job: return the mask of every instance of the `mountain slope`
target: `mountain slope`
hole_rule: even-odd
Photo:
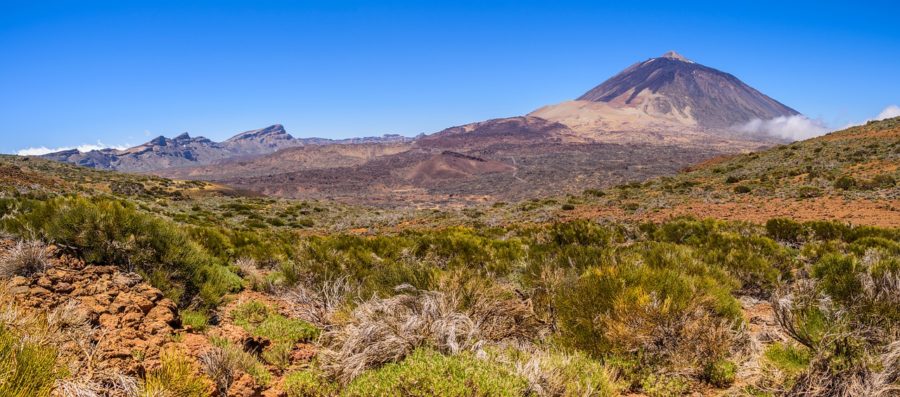
[[[732,75],[691,61],[671,51],[663,56],[634,64],[576,99],[540,108],[528,114],[566,125],[586,137],[597,141],[618,143],[635,142],[687,145],[718,145],[733,146],[735,151],[745,150],[761,144],[783,143],[782,139],[762,133],[742,132],[736,127],[755,119],[767,120],[778,117],[799,115],[799,113],[747,85]]]
[[[770,119],[782,116],[798,115],[798,112],[759,92],[732,75],[691,61],[674,52],[670,52],[661,57],[634,64],[576,99],[580,101],[604,102],[620,108],[630,107],[639,108],[652,115],[668,115],[695,121],[701,127],[726,128],[755,119]]]

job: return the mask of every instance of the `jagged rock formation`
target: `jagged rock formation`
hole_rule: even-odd
[[[223,142],[216,142],[204,137],[192,137],[186,132],[171,139],[161,136],[141,145],[124,150],[108,149],[80,152],[76,149],[47,154],[43,158],[94,168],[115,170],[129,172],[149,172],[182,167],[207,165],[231,159],[244,159],[272,153],[282,149],[313,145],[396,142],[404,142],[411,139],[397,135],[385,135],[380,137],[357,138],[342,140],[334,140],[318,138],[293,138],[280,123],[261,129],[246,131],[236,135]]]

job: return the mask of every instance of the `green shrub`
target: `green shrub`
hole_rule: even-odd
[[[180,314],[182,325],[191,327],[194,331],[198,332],[202,332],[206,330],[209,320],[207,313],[202,311],[186,310],[182,310]]]
[[[823,192],[820,188],[812,186],[802,186],[797,189],[796,193],[796,197],[801,198],[813,198],[822,196]]]
[[[289,319],[277,313],[267,306],[259,301],[251,300],[239,306],[232,311],[232,315],[236,324],[244,328],[253,335],[265,338],[276,343],[285,343],[291,345],[298,342],[311,340],[318,336],[318,329],[305,321],[294,319]]]
[[[332,383],[322,374],[315,370],[310,369],[291,373],[285,376],[284,389],[288,397],[329,397],[337,395],[338,387]]]
[[[849,176],[840,176],[834,183],[834,187],[838,189],[844,190],[848,190],[852,189],[858,185],[855,179]]]
[[[365,372],[349,383],[341,395],[349,397],[401,395],[413,397],[437,396],[444,397],[474,397],[501,396],[518,397],[525,395],[529,387],[526,380],[513,374],[501,365],[481,360],[468,353],[451,356],[445,356],[430,350],[418,349],[399,363],[388,364],[378,369]]]
[[[216,347],[222,350],[221,359],[222,363],[232,369],[238,369],[250,375],[254,380],[257,385],[264,386],[268,385],[271,381],[272,375],[259,360],[256,355],[244,351],[241,346],[235,345],[225,339],[215,338],[211,338],[211,343]]]
[[[262,353],[261,357],[265,362],[276,367],[281,370],[287,368],[290,363],[292,350],[293,350],[293,345],[289,343],[276,343],[266,348]]]
[[[268,318],[270,314],[270,308],[263,303],[256,300],[251,300],[236,307],[231,313],[236,324],[246,328],[249,327],[256,327]]]
[[[289,319],[279,314],[271,314],[268,318],[257,326],[251,328],[250,332],[255,335],[266,338],[274,342],[292,344],[302,341],[309,341],[315,339],[318,335],[318,329],[304,321],[296,319]]]
[[[699,361],[704,364],[724,357],[733,342],[726,332],[718,328],[724,324],[741,321],[740,307],[730,293],[735,283],[728,275],[693,258],[690,249],[670,244],[636,244],[617,255],[613,263],[601,263],[587,269],[574,280],[558,287],[553,302],[558,319],[561,342],[589,353],[597,358],[610,355],[639,356],[641,366],[653,367],[670,365],[669,363]]]
[[[780,218],[774,218],[766,221],[766,230],[768,235],[775,240],[788,242],[797,243],[805,239],[807,232],[803,225],[790,219]]]
[[[748,186],[744,185],[739,185],[734,187],[733,191],[738,194],[744,194],[749,193],[753,190]]]
[[[784,373],[791,377],[798,375],[806,369],[810,365],[811,355],[809,349],[802,346],[798,346],[785,343],[774,343],[765,350],[764,356],[768,362]]]
[[[873,178],[872,182],[876,187],[883,188],[893,188],[896,184],[896,179],[892,176],[888,174],[879,174]]]
[[[545,391],[546,395],[569,397],[581,396],[590,397],[609,397],[618,395],[619,386],[615,381],[611,371],[597,360],[592,359],[583,353],[577,351],[570,353],[538,351],[530,354],[525,354],[525,360],[519,360],[517,367],[536,367],[539,375],[536,380],[534,376],[528,378],[532,382],[537,382],[539,387]],[[514,354],[523,354],[517,350]]]
[[[571,211],[575,209],[575,206],[571,204],[563,204],[561,208],[565,211]]]
[[[31,200],[20,201],[15,216],[3,220],[3,229],[20,234],[37,232],[43,240],[73,248],[76,253],[87,262],[119,266],[125,269],[139,272],[173,301],[185,304],[197,294],[209,305],[215,305],[224,294],[238,290],[240,286],[240,279],[191,240],[188,234],[175,224],[138,211],[132,205],[114,200],[60,197],[43,201]]]
[[[61,378],[63,374],[56,365],[57,351],[51,347],[37,345],[0,326],[0,396],[21,397],[38,397],[49,396],[56,379]]]
[[[649,397],[676,397],[684,395],[688,391],[690,384],[686,379],[676,376],[654,375],[649,375],[641,381],[641,390]]]
[[[704,370],[704,379],[711,384],[717,387],[722,388],[728,387],[734,383],[736,379],[737,366],[731,361],[722,359],[709,363]]]

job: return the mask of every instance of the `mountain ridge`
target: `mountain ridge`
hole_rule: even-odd
[[[380,137],[369,137],[344,139],[310,138],[296,138],[289,134],[282,124],[274,124],[263,128],[241,132],[221,142],[217,142],[201,136],[191,137],[187,131],[171,138],[160,135],[143,144],[122,150],[116,149],[102,149],[83,152],[73,149],[50,153],[39,157],[94,168],[133,172],[148,172],[172,168],[207,165],[233,158],[250,158],[273,153],[283,149],[313,145],[395,142],[405,142],[412,138],[391,134],[386,134]]]

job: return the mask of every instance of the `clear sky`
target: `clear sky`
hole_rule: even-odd
[[[245,130],[281,123],[295,136],[347,137],[393,133],[412,135],[479,120],[524,114],[540,106],[574,98],[631,64],[675,50],[697,62],[729,72],[768,95],[832,127],[863,121],[900,101],[900,1],[726,1],[704,2],[670,1],[364,1],[98,1],[0,0],[0,152],[10,153],[26,147],[63,147],[83,144],[136,145],[158,135],[172,136],[185,131],[219,140]]]

